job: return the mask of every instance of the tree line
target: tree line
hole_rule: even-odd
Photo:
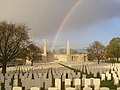
[[[98,65],[99,64],[101,60],[105,60],[109,61],[107,60],[114,62],[119,62],[120,56],[120,37],[116,37],[111,40],[110,41],[108,45],[106,46],[104,46],[101,42],[97,41],[94,41],[87,49],[88,55],[88,59],[91,60],[97,60],[98,61]]]

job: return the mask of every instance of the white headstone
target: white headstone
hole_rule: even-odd
[[[71,79],[65,79],[65,88],[68,87],[72,86],[71,85]]]
[[[66,90],[76,90],[76,89],[71,87],[67,87]]]
[[[11,86],[7,86],[6,88],[5,86],[5,90],[11,90]]]
[[[22,87],[13,87],[13,90],[22,90]]]
[[[79,79],[74,79],[74,85],[76,86],[77,85],[81,85],[81,80]]]
[[[81,86],[81,79],[74,79],[74,85],[76,90],[80,90]]]
[[[40,90],[40,88],[38,87],[31,87],[30,90]]]
[[[88,87],[87,88],[83,88],[83,90],[92,90],[92,88]]]
[[[87,78],[82,78],[82,86],[85,86],[85,79]]]
[[[90,85],[93,86],[94,86],[94,78],[90,78]]]
[[[114,73],[113,76],[114,80],[117,76],[116,73]]]
[[[46,78],[45,81],[45,89],[48,89],[51,85],[52,87],[52,78]]]
[[[119,83],[119,78],[117,76],[114,80],[114,85],[118,85]]]
[[[86,75],[84,74],[83,73],[82,78],[86,78]]]
[[[95,90],[96,90],[100,88],[100,79],[94,79],[93,83]]]
[[[107,87],[101,87],[100,90],[109,90],[109,88]]]
[[[55,87],[59,89],[60,90],[61,90],[61,79],[55,79]]]
[[[107,74],[106,78],[107,76],[107,80],[111,80],[111,74]]]
[[[85,85],[84,83],[85,86],[83,87],[88,88],[90,85],[90,79],[85,79],[85,83],[84,81]]]
[[[49,87],[48,90],[62,90],[55,87]]]
[[[118,87],[117,90],[120,90],[120,87]]]
[[[5,81],[5,87],[11,86],[10,85],[10,81],[6,80]]]
[[[101,74],[101,81],[105,80],[105,74]]]
[[[18,79],[14,79],[16,80],[13,80],[13,86],[18,86]]]
[[[25,90],[30,89],[30,85],[31,79],[27,78],[23,81],[25,83],[21,85],[26,87],[24,88],[27,89]]]
[[[106,77],[109,73],[109,71],[106,71],[105,75],[106,73]]]

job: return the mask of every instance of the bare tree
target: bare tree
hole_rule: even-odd
[[[2,72],[4,76],[6,72],[6,67],[7,63],[15,59],[17,59],[17,57],[19,57],[24,51],[27,45],[28,39],[29,39],[28,34],[28,27],[26,25],[22,24],[17,24],[9,23],[5,21],[1,21],[0,24],[0,61],[2,64]]]

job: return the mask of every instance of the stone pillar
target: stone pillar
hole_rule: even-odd
[[[44,48],[44,54],[43,52],[44,56],[47,56],[47,41],[45,40],[43,40]]]
[[[43,55],[42,60],[46,62],[47,60],[47,40],[45,38],[43,41],[43,47],[44,45],[43,50],[44,48],[43,52]]]
[[[66,53],[69,57],[70,53],[70,41],[68,39],[67,44],[67,51]]]
[[[67,47],[66,45],[67,48],[66,53],[67,57],[67,61],[71,61],[71,57],[70,50],[70,42],[71,41],[67,40]]]

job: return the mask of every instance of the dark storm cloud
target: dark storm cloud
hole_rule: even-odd
[[[3,19],[9,20],[15,22],[22,22],[28,25],[31,29],[30,34],[32,38],[36,39],[40,38],[49,37],[49,36],[54,37],[55,32],[56,34],[57,29],[63,18],[65,16],[69,9],[71,7],[75,4],[76,0],[0,0],[0,17],[1,21]],[[80,4],[73,13],[68,20],[64,27],[64,29],[71,30],[77,30],[81,28],[90,26],[102,21],[117,17],[120,17],[120,1],[118,0],[81,0],[81,2]]]
[[[82,0],[81,4],[79,6],[74,12],[71,16],[71,17],[68,21],[66,27],[65,25],[66,29],[73,30],[80,28],[88,27],[88,26],[96,24],[102,21],[105,21],[109,19],[115,18],[119,18],[120,16],[120,0]]]
[[[58,28],[58,26],[64,16],[70,7],[74,4],[74,0],[0,0],[0,19],[5,19],[9,20],[8,19],[12,21],[22,22],[26,24],[31,28],[30,35],[34,37],[39,36],[47,36],[48,34],[50,35],[56,32],[56,28]]]

